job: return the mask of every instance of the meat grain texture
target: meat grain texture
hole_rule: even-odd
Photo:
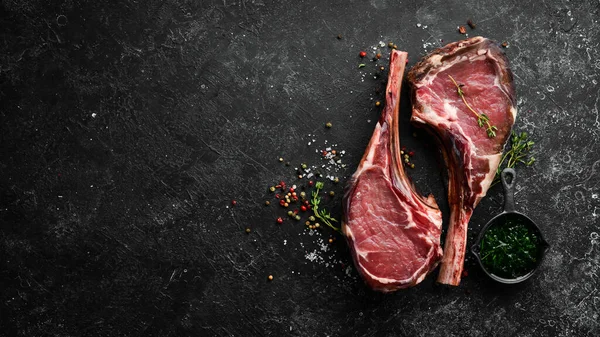
[[[386,93],[386,105],[378,122],[360,164],[348,183],[344,197],[344,208],[343,231],[347,239],[357,269],[369,286],[376,290],[387,292],[416,285],[431,271],[437,266],[442,256],[440,241],[442,219],[440,211],[432,195],[426,198],[415,192],[413,185],[405,173],[400,152],[399,117],[400,91],[408,53],[393,50],[390,59],[390,70]]]
[[[424,126],[435,136],[441,148],[448,171],[449,184],[448,189],[448,199],[451,213],[438,282],[451,285],[458,285],[462,274],[466,248],[467,227],[474,209],[490,187],[501,159],[503,150],[508,139],[517,114],[514,81],[507,59],[497,42],[481,37],[474,37],[465,40],[452,43],[431,53],[409,71],[408,78],[412,86],[412,98],[413,108],[411,120],[415,124]],[[461,87],[465,99],[475,112],[489,116],[489,123],[497,128],[495,136],[491,138],[486,132],[486,127],[479,127],[476,114],[469,109],[458,93],[458,90],[452,79]]]

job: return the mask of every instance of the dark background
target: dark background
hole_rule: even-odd
[[[600,332],[600,144],[599,94],[600,68],[600,4],[596,1],[383,1],[232,1],[6,1],[0,9],[0,201],[0,335],[11,336],[434,336],[597,336]],[[323,200],[333,215],[340,218],[342,186],[359,162],[380,112],[373,102],[382,98],[386,70],[377,79],[374,63],[357,55],[363,49],[372,57],[374,45],[385,55],[378,64],[386,66],[389,50],[377,43],[392,41],[409,53],[409,65],[436,47],[465,37],[456,30],[470,18],[478,25],[468,36],[481,35],[510,43],[506,50],[516,79],[519,113],[514,129],[528,132],[536,144],[532,154],[538,159],[532,168],[518,168],[517,207],[539,223],[552,247],[538,274],[524,284],[505,288],[488,281],[470,257],[466,262],[467,275],[457,289],[435,285],[435,272],[417,287],[385,295],[368,290],[353,269],[345,241],[326,228],[314,233],[287,217],[267,189],[280,180],[300,184],[293,169],[302,163],[332,168],[317,152],[332,144],[347,152],[337,173],[341,184],[325,184],[337,194]],[[433,192],[447,217],[441,164],[427,134],[408,125],[409,103],[403,100],[402,143],[415,151],[416,169],[409,172],[421,192]],[[470,225],[470,244],[482,224],[502,210],[502,188],[494,186],[476,210]],[[279,215],[287,219],[281,226],[274,222]]]

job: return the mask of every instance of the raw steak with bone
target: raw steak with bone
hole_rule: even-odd
[[[451,213],[438,280],[442,284],[456,285],[460,283],[465,255],[468,223],[476,206],[485,195],[493,180],[516,117],[515,90],[512,72],[510,71],[507,59],[497,42],[481,37],[474,37],[466,40],[451,43],[432,52],[411,69],[407,77],[411,84],[413,109],[411,121],[426,127],[439,143],[448,172],[448,199]]]
[[[408,53],[393,50],[391,54],[389,76],[386,91],[386,104],[369,143],[357,169],[347,185],[344,197],[344,211],[343,231],[349,244],[356,267],[368,285],[374,289],[387,292],[416,285],[431,271],[437,266],[442,256],[440,241],[442,218],[436,203],[432,196],[425,198],[415,192],[414,188],[404,170],[400,147],[399,120],[400,91]]]

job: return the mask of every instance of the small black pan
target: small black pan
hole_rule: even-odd
[[[541,230],[530,218],[520,213],[515,210],[514,195],[514,189],[516,177],[516,172],[511,168],[506,168],[501,173],[501,179],[504,189],[504,212],[494,217],[482,228],[475,244],[472,248],[472,252],[476,257],[482,269],[489,277],[498,282],[506,284],[515,284],[525,281],[533,275],[540,265],[542,261],[546,251],[550,246],[543,237]],[[494,274],[487,270],[481,259],[480,252],[480,244],[486,232],[493,225],[501,225],[509,220],[516,221],[528,227],[532,232],[536,234],[539,239],[539,253],[537,257],[536,262],[530,272],[516,278],[504,278]]]

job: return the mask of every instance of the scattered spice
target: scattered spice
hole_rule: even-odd
[[[459,33],[462,34],[466,34],[466,30],[465,26],[459,26],[458,29]]]
[[[463,90],[462,91],[463,84],[459,85],[454,79],[451,75],[448,75],[451,80],[457,88],[457,92],[460,97],[469,110],[477,117],[477,122],[480,127],[486,127],[486,132],[489,138],[494,138],[496,135],[497,127],[490,124],[490,119],[486,114],[482,113],[477,113],[467,102]]]
[[[393,42],[389,42],[388,45],[389,48],[393,48],[394,46]]]
[[[268,278],[269,281],[271,281],[275,278],[271,275],[269,275]]]
[[[376,59],[380,59],[382,55],[379,53],[377,53],[375,57]]]
[[[364,63],[362,63],[358,65],[358,68],[362,68],[366,66]]]
[[[342,39],[342,35],[340,34],[338,34],[337,37],[338,40],[341,40]]]
[[[363,58],[368,54],[364,51],[361,51],[359,54],[360,57]]]
[[[323,183],[307,179],[305,184],[291,185],[287,185],[285,181],[281,181],[273,186],[269,186],[269,191],[274,192],[274,196],[282,208],[286,208],[285,213],[280,215],[287,214],[287,217],[303,223],[312,230],[321,229],[323,223],[338,231],[337,222],[320,202],[323,194],[329,194],[333,197],[335,192],[323,191]],[[322,153],[324,162],[321,168],[304,163],[300,163],[295,169],[296,172],[300,173],[299,178],[305,177],[308,178],[315,177],[328,179],[337,184],[340,179],[336,177],[333,172],[325,174],[325,172],[334,169],[336,173],[340,167],[342,168],[346,166],[341,163],[341,159],[344,155],[346,151],[339,151],[335,148],[338,144],[332,144],[323,149],[316,149],[317,153]],[[282,224],[286,218],[285,216],[281,217],[274,216],[277,224]],[[309,191],[304,189],[316,186],[318,190]],[[332,127],[332,123],[328,122],[324,124],[328,128]],[[265,200],[264,205],[270,205],[271,201]],[[285,163],[284,157],[275,157],[282,160]],[[308,196],[312,192],[312,199]],[[309,213],[304,216],[304,212]],[[316,219],[320,223],[315,223]],[[312,145],[310,141],[308,145]]]
[[[232,200],[231,202],[232,206],[236,206],[237,202],[236,200]]]
[[[475,29],[476,28],[476,24],[470,19],[468,19],[467,22],[468,26],[472,29]]]
[[[331,238],[330,237],[328,241],[330,244],[333,243],[333,239]]]
[[[335,196],[335,192],[334,191],[330,191],[329,194],[331,197]]]
[[[375,104],[375,106],[379,107],[381,104],[380,100],[379,102],[378,100]]]
[[[506,41],[502,42],[501,46],[505,48],[507,48],[509,44],[507,43],[509,42]]]
[[[327,127],[325,128],[331,128],[332,127],[332,123],[331,122],[327,122],[325,126]]]
[[[385,68],[382,66],[380,68],[381,71],[384,71]]]
[[[279,159],[279,162],[283,162],[284,160],[281,156]]]
[[[395,43],[393,46],[393,49],[397,49],[397,45]]]
[[[251,231],[251,229],[250,228],[246,228],[245,231],[246,233],[250,233]]]

